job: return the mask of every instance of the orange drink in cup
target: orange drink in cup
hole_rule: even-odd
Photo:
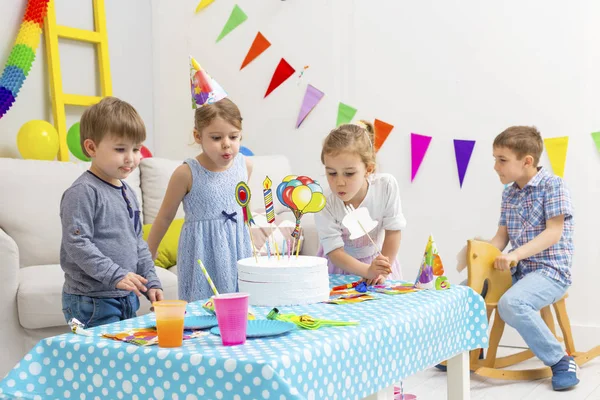
[[[184,319],[187,302],[180,300],[163,300],[152,303],[155,311],[158,336],[158,343],[159,347],[167,347],[165,348],[179,347],[182,345],[183,337]]]

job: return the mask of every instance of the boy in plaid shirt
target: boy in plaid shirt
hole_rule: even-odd
[[[539,310],[561,298],[571,284],[571,272],[573,248],[573,212],[570,196],[561,178],[538,166],[543,147],[543,142],[540,134],[535,127],[515,126],[507,129],[495,138],[493,146],[494,168],[503,184],[511,183],[503,192],[498,231],[490,243],[503,251],[510,241],[511,251],[500,255],[493,265],[498,269],[511,271],[514,285],[503,295],[498,304],[498,312],[506,323],[516,329],[536,356],[553,369],[552,385],[554,390],[563,390],[577,385],[579,381],[577,374],[578,368],[573,358],[565,353],[560,344],[542,319]]]

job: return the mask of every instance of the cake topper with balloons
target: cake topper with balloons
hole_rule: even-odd
[[[309,177],[305,176],[287,175],[278,186],[276,191],[277,197],[281,204],[289,208],[293,213],[296,219],[296,225],[291,237],[298,238],[300,234],[300,224],[302,216],[307,213],[316,213],[322,210],[326,204],[326,199],[319,183]]]

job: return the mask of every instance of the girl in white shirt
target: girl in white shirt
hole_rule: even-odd
[[[371,123],[360,120],[360,125],[344,124],[331,131],[324,141],[321,159],[325,167],[330,190],[325,208],[321,212],[316,214],[316,224],[320,241],[319,255],[329,259],[329,273],[338,274],[351,274],[361,276],[368,284],[381,283],[387,278],[401,279],[402,275],[397,257],[401,239],[401,231],[407,223],[402,213],[397,180],[391,174],[375,173],[374,129]],[[342,224],[342,220],[346,214],[345,205],[367,208],[372,219],[378,221],[377,225],[369,234],[378,247],[373,246],[367,235],[355,240],[350,240],[348,231]],[[378,255],[380,249],[383,255]]]

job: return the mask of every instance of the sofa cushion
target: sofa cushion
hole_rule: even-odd
[[[177,263],[177,255],[179,239],[183,224],[184,219],[175,219],[168,228],[157,250],[157,253],[155,261],[155,265],[162,268],[169,268],[173,266]],[[145,224],[143,227],[143,238],[147,241],[153,224]]]
[[[140,168],[140,173],[142,193],[144,208],[143,206],[144,222],[147,224],[152,224],[156,218],[166,192],[167,187],[171,176],[177,167],[181,165],[183,161],[177,161],[154,157],[141,159]],[[181,203],[178,210],[175,218],[184,218],[183,207]]]
[[[22,326],[27,329],[36,329],[66,325],[62,308],[62,292],[64,281],[64,274],[59,264],[52,265],[40,265],[21,268],[19,279],[20,283],[17,296],[19,320]],[[157,274],[162,284],[166,299],[177,299],[177,278],[173,273],[161,268],[156,268]],[[137,315],[143,315],[149,311],[149,303],[143,296],[140,300],[140,309]]]

